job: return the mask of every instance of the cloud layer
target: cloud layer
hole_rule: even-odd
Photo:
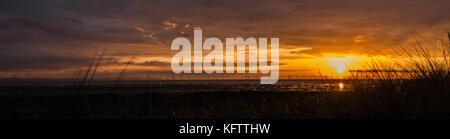
[[[193,28],[202,28],[205,37],[216,37],[220,38],[233,37],[280,37],[280,48],[288,52],[280,58],[286,60],[316,58],[332,53],[365,55],[371,49],[383,50],[389,49],[395,41],[409,41],[412,35],[419,34],[429,37],[440,31],[444,32],[450,30],[450,7],[450,1],[446,0],[299,0],[232,0],[222,1],[200,0],[83,0],[1,0],[0,5],[0,57],[1,61],[0,72],[6,73],[1,75],[6,76],[8,72],[47,70],[70,70],[80,66],[85,66],[96,51],[101,50],[108,41],[109,44],[106,54],[109,61],[105,66],[121,66],[138,50],[139,60],[133,65],[144,67],[163,67],[174,53],[169,48],[171,41],[178,36],[193,37]]]

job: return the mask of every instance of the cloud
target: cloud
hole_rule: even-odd
[[[133,63],[133,65],[144,66],[170,66],[171,64],[171,63],[159,61],[154,60],[152,61],[147,61],[140,63]]]
[[[167,21],[165,21],[161,23],[165,24],[164,25],[164,29],[167,30],[173,29],[177,27],[177,24],[176,23],[172,23]]]
[[[370,49],[386,50],[390,48],[389,42],[398,41],[408,41],[413,34],[428,34],[438,31],[450,31],[450,25],[450,1],[446,0],[338,0],[306,0],[302,1],[290,0],[238,0],[220,1],[198,0],[174,0],[170,1],[162,0],[133,0],[129,1],[121,0],[99,0],[91,1],[69,0],[44,0],[40,1],[30,0],[1,0],[0,5],[0,46],[2,50],[0,57],[2,61],[8,60],[17,61],[8,63],[1,69],[31,69],[36,70],[49,68],[53,69],[66,68],[89,61],[92,53],[102,48],[106,41],[110,42],[107,55],[115,59],[125,56],[130,57],[136,50],[142,50],[142,55],[148,57],[162,57],[170,58],[173,53],[169,47],[172,40],[177,37],[187,37],[192,40],[194,28],[202,28],[204,37],[217,37],[222,39],[228,37],[280,37],[280,48],[296,50],[303,48],[312,48],[307,51],[303,50],[293,51],[284,57],[303,59],[304,58],[319,57],[325,53],[341,53],[364,54]],[[167,63],[159,63],[155,61],[147,61],[144,65],[160,66]]]

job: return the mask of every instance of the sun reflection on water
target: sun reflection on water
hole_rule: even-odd
[[[339,83],[339,85],[338,83],[339,89],[343,89],[344,88],[344,84],[343,83]]]

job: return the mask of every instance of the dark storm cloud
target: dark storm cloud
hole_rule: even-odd
[[[411,33],[424,31],[429,28],[440,27],[444,30],[449,29],[450,9],[450,1],[446,0],[304,0],[229,0],[225,1],[209,0],[38,0],[1,0],[0,5],[0,48],[15,57],[0,56],[2,60],[7,59],[21,61],[10,65],[22,68],[44,68],[43,64],[33,64],[38,60],[43,62],[64,63],[85,63],[89,60],[86,53],[92,51],[91,47],[97,47],[107,41],[117,45],[126,44],[144,44],[152,46],[152,53],[169,53],[168,45],[173,38],[182,36],[191,37],[193,27],[201,27],[204,31],[204,36],[221,38],[238,36],[245,37],[280,37],[281,48],[310,47],[314,49],[305,53],[316,55],[328,52],[342,53],[352,51],[364,54],[362,46],[384,49],[384,42],[395,40],[406,40]],[[77,55],[64,56],[67,53],[76,53],[72,47],[83,49]],[[23,51],[32,51],[37,53],[31,56],[22,55]],[[120,49],[116,50],[112,48],[110,53],[127,53]],[[159,64],[149,61],[150,65]],[[61,64],[54,64],[55,68]],[[55,59],[60,61],[51,61]]]
[[[21,42],[50,41],[45,39],[48,38],[57,38],[50,42],[59,41],[77,41],[100,42],[109,41],[119,43],[143,43],[148,39],[145,39],[145,32],[142,30],[136,30],[132,22],[121,21],[121,19],[113,19],[93,18],[90,16],[82,16],[76,15],[71,11],[65,10],[62,6],[63,0],[45,0],[41,1],[29,0],[20,1],[10,0],[0,1],[1,6],[0,15],[3,15],[0,19],[0,27],[2,31],[1,39],[0,43],[13,43],[20,39]],[[34,39],[30,37],[32,35],[38,36],[43,35],[47,38],[41,38],[34,37]]]

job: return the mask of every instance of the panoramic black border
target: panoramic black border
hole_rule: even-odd
[[[390,138],[396,135],[403,138],[407,136],[425,135],[427,138],[441,134],[445,136],[448,132],[448,127],[450,124],[450,120],[379,120],[346,120],[316,119],[275,119],[255,120],[243,119],[225,120],[221,119],[195,120],[185,119],[181,120],[159,119],[147,119],[139,120],[135,119],[127,120],[94,120],[90,119],[82,120],[64,120],[50,119],[44,120],[0,120],[2,127],[2,133],[9,134],[16,136],[37,136],[41,135],[50,136],[55,136],[61,138],[72,137],[87,138],[91,138],[95,136],[105,138],[105,137],[144,138],[149,138],[197,136],[202,137],[206,134],[178,134],[179,126],[188,123],[193,124],[210,124],[217,125],[235,123],[262,123],[271,124],[270,130],[270,134],[223,134],[219,132],[215,132],[210,136],[214,137],[219,136],[232,137],[236,136],[251,137],[264,137],[287,136],[295,138],[303,138],[340,137],[344,137],[371,138],[375,137],[380,138]]]

